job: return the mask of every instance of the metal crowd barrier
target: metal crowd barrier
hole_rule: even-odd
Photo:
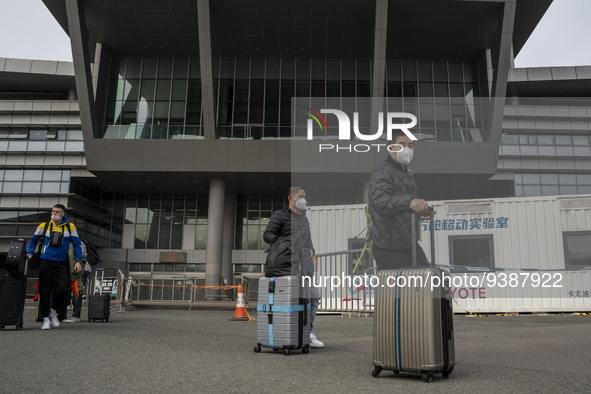
[[[319,254],[317,256],[318,260],[314,277],[314,285],[320,288],[320,300],[319,311],[327,312],[372,313],[374,305],[374,291],[370,286],[368,278],[375,273],[375,264],[369,250],[363,253],[363,249],[350,250]]]

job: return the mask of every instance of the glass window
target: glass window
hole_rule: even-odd
[[[542,195],[547,196],[559,195],[560,194],[559,187],[557,186],[542,186]]]
[[[587,174],[578,174],[577,176],[576,174],[577,182],[580,186],[581,184],[586,185],[591,185],[591,175]]]
[[[573,136],[573,144],[576,145],[589,145],[590,143],[589,136]]]
[[[536,146],[520,146],[520,151],[522,155],[530,155],[537,156],[538,154],[538,147]]]
[[[573,152],[574,155],[577,156],[591,156],[591,147],[589,147],[575,146]]]
[[[450,235],[449,240],[450,260],[455,264],[468,267],[495,267],[494,257],[493,234],[490,235],[451,236]]]
[[[537,136],[538,142],[538,144],[543,145],[554,145],[555,143],[554,136],[550,135],[539,135]]]
[[[22,191],[24,193],[40,193],[42,189],[42,183],[40,182],[23,182]]]
[[[559,174],[559,181],[560,185],[576,185],[576,178],[575,174]]]
[[[541,183],[540,178],[540,174],[523,174],[523,184],[532,184],[537,185]]]
[[[27,141],[10,141],[9,146],[9,150],[16,151],[26,151],[27,149],[27,145],[28,145]]]
[[[17,218],[19,214],[19,212],[15,211],[0,211],[0,222],[4,222],[15,223],[17,222]]]
[[[507,145],[515,145],[519,144],[519,137],[521,136],[514,134],[503,134],[501,138],[501,143]]]
[[[25,170],[24,173],[24,178],[22,178],[26,181],[41,181],[43,172],[42,170]]]
[[[559,145],[572,145],[572,137],[570,136],[563,135],[559,135],[555,137],[556,139],[556,144]]]
[[[556,149],[556,155],[559,156],[568,156],[570,157],[574,155],[574,151],[572,146],[557,146]]]
[[[556,147],[554,146],[539,146],[538,149],[539,155],[542,156],[555,156],[556,154]]]
[[[32,140],[46,140],[47,138],[47,130],[30,130],[29,135],[29,139]]]
[[[518,146],[501,146],[501,154],[506,155],[519,155],[520,153],[520,147]]]
[[[3,182],[5,183],[1,184],[3,193],[18,193],[21,191],[22,183],[20,182]]]
[[[7,181],[19,181],[23,180],[24,171],[22,170],[10,170],[6,169],[4,175],[4,180]]]
[[[43,180],[46,181],[59,181],[61,180],[62,172],[61,170],[44,170],[43,173]]]
[[[523,196],[540,196],[541,194],[541,186],[523,186]]]
[[[261,269],[262,265],[260,264],[235,264],[234,267],[234,272],[237,273],[261,273],[262,271]]]
[[[577,232],[563,232],[565,263],[565,267],[568,268],[572,267],[591,266],[591,231],[581,231]]]
[[[577,194],[577,187],[575,186],[560,186],[560,194],[563,195],[573,195]]]
[[[41,192],[44,193],[60,193],[60,186],[61,186],[60,182],[45,182],[41,184]]]
[[[558,185],[558,174],[541,174],[541,183],[544,185]]]

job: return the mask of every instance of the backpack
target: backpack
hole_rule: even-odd
[[[80,241],[82,242],[83,252],[84,254],[84,248],[86,251],[86,256],[84,256],[84,258],[89,265],[93,266],[99,263],[100,261],[100,256],[96,249],[95,248],[88,240],[83,240],[85,241]]]

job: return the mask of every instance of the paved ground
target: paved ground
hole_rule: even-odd
[[[457,365],[450,379],[435,378],[432,383],[425,384],[418,375],[405,374],[395,375],[385,370],[378,379],[372,377],[372,319],[363,317],[318,316],[316,324],[318,337],[326,343],[326,349],[312,350],[306,355],[298,353],[288,357],[268,351],[258,354],[254,353],[256,322],[228,322],[233,313],[227,310],[161,309],[146,306],[126,313],[112,315],[108,323],[63,324],[57,329],[41,332],[39,323],[33,321],[34,306],[28,302],[25,312],[25,331],[0,331],[0,350],[2,362],[0,369],[0,392],[60,392],[102,393],[113,392],[145,393],[166,392],[238,392],[267,393],[276,392],[345,393],[402,391],[409,392],[588,392],[591,385],[591,316],[538,316],[534,315],[480,318],[457,316],[455,320]]]

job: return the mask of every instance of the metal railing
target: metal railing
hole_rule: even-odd
[[[374,292],[369,283],[369,277],[375,273],[375,266],[371,252],[367,249],[364,254],[362,249],[351,250],[326,253],[316,255],[318,259],[313,285],[320,288],[320,300],[319,311],[330,312],[342,312],[365,313],[373,312],[374,302]]]

